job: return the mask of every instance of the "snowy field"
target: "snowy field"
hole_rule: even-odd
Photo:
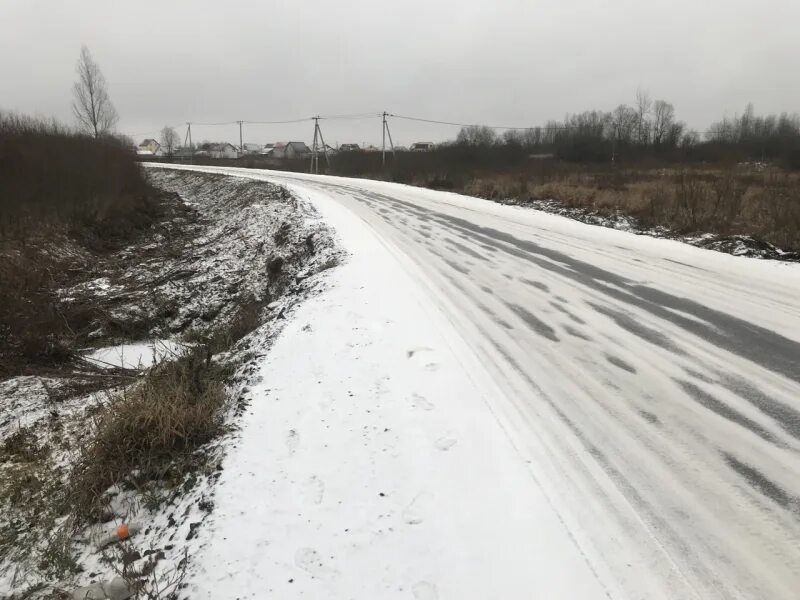
[[[556,216],[451,194],[381,182],[205,166],[202,170],[272,181],[312,203],[333,227],[351,258],[330,274],[331,289],[302,304],[263,362],[237,446],[229,451],[200,554],[194,560],[191,597],[362,598],[700,598],[796,599],[800,581],[800,269],[797,265],[735,257],[676,243],[587,225]]]

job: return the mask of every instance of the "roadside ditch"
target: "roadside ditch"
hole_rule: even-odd
[[[193,539],[214,508],[214,487],[225,451],[235,440],[236,419],[247,409],[249,390],[262,359],[294,304],[324,288],[324,280],[316,275],[338,264],[342,257],[329,230],[314,212],[284,189],[267,183],[220,175],[149,168],[148,181],[164,193],[169,208],[159,223],[135,243],[105,256],[83,260],[68,277],[68,284],[50,292],[57,311],[85,314],[80,347],[56,367],[21,370],[0,381],[0,594],[9,598],[170,598],[179,594],[193,551]]]

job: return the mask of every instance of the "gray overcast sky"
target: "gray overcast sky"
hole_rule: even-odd
[[[81,44],[87,44],[108,80],[111,97],[121,115],[119,129],[127,134],[154,134],[165,124],[176,125],[183,136],[185,121],[280,120],[323,114],[344,114],[386,111],[443,120],[528,126],[589,108],[610,109],[622,102],[631,103],[638,86],[676,105],[678,117],[699,130],[724,114],[734,115],[752,100],[758,113],[800,110],[800,0],[399,0],[270,0],[246,2],[233,0],[77,1],[0,0],[0,108],[70,119],[70,92]],[[380,120],[329,121],[322,124],[326,142],[380,142]],[[291,138],[310,141],[314,127],[305,123],[285,126],[246,126],[245,141],[260,143]],[[391,122],[396,144],[453,137],[455,128],[400,121]],[[238,139],[237,127],[195,127],[193,140]]]

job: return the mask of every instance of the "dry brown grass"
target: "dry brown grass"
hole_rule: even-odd
[[[588,209],[602,215],[622,214],[635,217],[642,227],[665,227],[679,234],[709,232],[724,235],[749,235],[787,250],[800,251],[800,175],[776,169],[757,171],[740,167],[715,168],[628,170],[585,170],[577,168],[571,171],[560,170],[549,176],[529,176],[523,173],[476,177],[465,184],[461,192],[502,201],[511,200],[522,203],[537,199],[555,200],[567,207]]]
[[[119,395],[111,397],[95,416],[70,477],[69,512],[83,518],[94,518],[104,513],[104,493],[114,485],[142,486],[153,480],[169,485],[180,483],[185,474],[203,463],[203,456],[196,453],[202,446],[227,431],[225,417],[228,401],[225,385],[235,369],[231,358],[224,362],[212,361],[212,355],[229,350],[241,339],[261,324],[262,303],[252,300],[242,304],[232,319],[213,330],[191,336],[193,345],[184,353],[148,371],[141,382]]]
[[[192,453],[224,430],[224,411],[226,396],[224,388],[225,370],[210,360],[210,354],[199,346],[173,361],[165,363],[149,371],[142,382],[119,396],[111,398],[95,418],[92,434],[87,437],[73,470],[70,484],[72,512],[82,517],[90,517],[102,510],[102,496],[109,487],[125,483],[134,485],[155,479],[180,478],[191,463]]]

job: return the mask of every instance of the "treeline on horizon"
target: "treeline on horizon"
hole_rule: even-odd
[[[633,106],[623,104],[611,111],[590,110],[568,116],[562,121],[551,120],[543,126],[499,132],[494,128],[478,125],[463,127],[454,141],[445,143],[444,147],[494,148],[516,154],[523,150],[526,154],[551,154],[560,159],[572,162],[608,162],[614,160],[632,161],[653,158],[678,162],[719,161],[771,161],[792,169],[800,169],[800,115],[785,113],[777,115],[756,115],[753,105],[749,104],[741,115],[724,118],[712,124],[703,133],[694,130],[678,119],[673,105],[663,100],[651,100],[647,94],[638,92]]]

